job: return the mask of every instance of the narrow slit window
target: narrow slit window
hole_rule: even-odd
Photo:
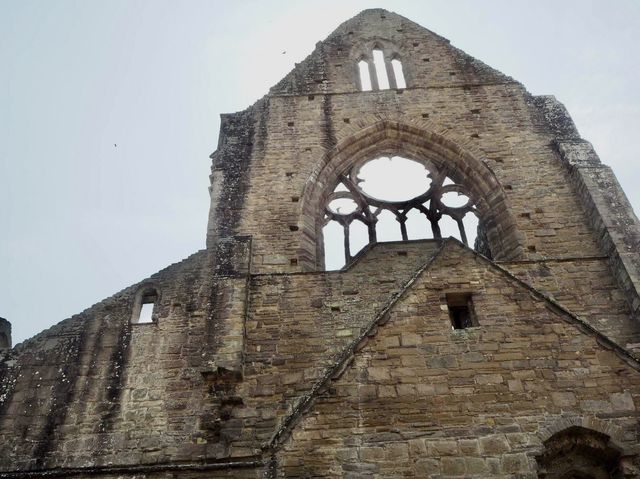
[[[361,91],[372,91],[372,85],[368,63],[364,60],[362,60],[358,63]]]
[[[373,52],[373,57],[379,89],[382,90],[391,88],[388,79],[384,57],[382,50],[374,49]]]
[[[153,322],[153,313],[155,302],[145,303],[141,305],[140,317],[139,318],[138,323],[149,323]]]
[[[451,322],[451,326],[453,330],[466,329],[477,325],[473,308],[471,293],[457,293],[455,294],[447,294],[446,297],[447,305]]]
[[[142,324],[155,323],[154,307],[158,301],[158,291],[154,288],[149,288],[137,294],[138,295],[135,304],[131,321],[133,323]]]
[[[393,70],[397,88],[403,89],[406,88],[406,83],[404,75],[401,61],[397,59],[392,59],[391,63]]]

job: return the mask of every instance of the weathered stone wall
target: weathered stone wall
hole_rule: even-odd
[[[240,446],[254,442],[257,438],[259,446],[268,443],[285,416],[294,408],[333,367],[344,350],[406,285],[419,268],[429,261],[440,245],[432,240],[410,243],[389,243],[376,245],[345,272],[309,273],[285,275],[262,275],[252,278],[246,327],[247,339],[245,377],[239,390],[247,406],[243,413],[244,425]],[[386,268],[380,268],[386,259]]]
[[[434,241],[374,245],[345,272],[327,272],[247,277],[249,248],[242,237],[233,242],[217,244],[225,251],[202,251],[62,323],[14,349],[3,373],[0,418],[1,441],[7,453],[0,464],[5,471],[63,468],[70,470],[91,467],[94,474],[108,472],[108,465],[128,466],[184,461],[221,460],[227,457],[257,456],[293,403],[311,390],[314,384],[333,364],[344,347],[408,281],[416,269],[433,255],[440,244]],[[131,324],[135,295],[151,285],[159,291],[154,323]],[[236,259],[237,270],[215,262],[221,253]],[[379,271],[381,260],[398,257],[385,271]],[[27,438],[33,450],[18,446]]]
[[[280,477],[454,477],[537,478],[536,459],[550,433],[577,423],[610,433],[627,454],[638,450],[637,404],[640,399],[640,378],[637,361],[628,361],[619,351],[603,347],[602,342],[568,314],[556,308],[509,275],[461,248],[451,244],[425,271],[390,312],[387,319],[352,358],[353,362],[343,375],[327,383],[310,410],[293,429],[278,457]],[[479,326],[463,330],[452,330],[444,295],[459,291],[472,293]],[[626,474],[639,473],[629,465]]]
[[[223,300],[226,294],[243,315],[243,302],[232,296],[241,294],[246,280],[229,276],[213,276],[215,252],[202,251],[183,261],[57,325],[15,348],[4,363],[0,401],[0,442],[4,451],[0,456],[0,466],[6,470],[52,467],[83,467],[89,465],[155,463],[170,460],[186,460],[204,454],[201,449],[194,450],[200,430],[199,420],[207,393],[203,374],[211,369],[210,357],[218,351],[222,364],[229,365],[227,349],[242,338],[242,319],[239,331],[235,331]],[[149,286],[154,286],[161,295],[154,311],[156,323],[132,324],[133,303],[137,292]]]
[[[303,206],[300,201],[319,167],[341,142],[384,119],[421,128],[425,135],[436,133],[448,139],[484,163],[496,176],[507,197],[507,206],[516,219],[519,243],[522,248],[519,259],[597,255],[600,251],[579,198],[568,179],[568,174],[551,143],[558,135],[557,124],[550,125],[549,105],[530,96],[520,84],[472,59],[449,45],[448,41],[400,17],[382,12],[358,16],[337,30],[266,97],[249,110],[223,118],[225,124],[243,122],[242,133],[252,132],[252,149],[224,157],[225,147],[216,153],[214,169],[235,168],[241,161],[244,169],[240,176],[247,190],[242,205],[235,203],[239,231],[252,236],[254,241],[253,272],[297,271],[309,264],[301,254],[309,254],[310,230],[299,224]],[[402,58],[408,84],[407,89],[366,92],[357,91],[355,59],[352,54],[359,44],[376,38],[385,38],[406,53]],[[409,145],[398,145],[398,154],[410,149]],[[223,205],[224,201],[216,196],[213,203]],[[313,236],[319,234],[314,224]]]
[[[380,117],[421,127],[425,132],[434,131],[469,149],[493,171],[506,191],[512,213],[516,216],[525,258],[574,256],[578,252],[585,255],[597,255],[599,251],[583,210],[552,147],[549,136],[536,133],[530,117],[535,113],[526,102],[526,94],[518,84],[473,87],[469,92],[463,88],[408,89],[401,95],[391,91],[326,96],[325,100],[296,97],[270,98],[267,107],[270,120],[264,132],[265,155],[251,159],[250,192],[244,199],[241,231],[254,237],[254,253],[253,266],[255,272],[299,271],[298,252],[303,246],[302,230],[298,224],[301,204],[293,199],[303,197],[305,187],[315,168],[331,152],[337,141],[380,121]],[[335,140],[328,142],[322,127],[327,103],[330,103],[330,119]],[[468,139],[475,134],[479,135],[473,143]],[[424,113],[429,113],[429,122],[422,118]],[[485,96],[494,99],[487,103]],[[377,108],[371,112],[372,102]],[[365,101],[363,95],[372,97]],[[481,110],[478,115],[471,110]]]
[[[585,320],[622,346],[637,351],[640,332],[637,323],[631,316],[627,297],[611,273],[610,263],[607,257],[594,257],[557,260],[537,260],[518,262],[505,262],[500,264],[522,280],[548,295],[578,316]]]
[[[341,26],[289,75],[271,90],[271,94],[244,112],[224,117],[222,131],[232,137],[214,155],[214,179],[230,172],[244,193],[238,201],[214,194],[210,229],[219,221],[213,212],[230,204],[236,230],[253,237],[252,271],[256,273],[304,271],[322,269],[322,191],[331,191],[338,175],[361,155],[373,157],[382,149],[412,156],[424,155],[451,167],[473,190],[474,182],[488,185],[475,191],[480,213],[491,216],[490,242],[495,258],[502,260],[541,261],[607,257],[609,266],[594,273],[587,263],[574,262],[571,273],[535,284],[551,295],[559,288],[581,292],[582,297],[566,305],[624,344],[638,343],[636,327],[629,324],[629,311],[638,308],[634,245],[640,229],[629,206],[617,200],[622,211],[616,213],[614,237],[601,232],[601,214],[590,199],[599,188],[624,196],[615,184],[581,186],[575,178],[578,159],[566,160],[567,153],[558,154],[558,141],[577,141],[579,135],[563,106],[552,97],[532,97],[521,85],[452,47],[446,40],[398,16],[382,11],[368,11]],[[405,90],[357,91],[357,55],[381,37],[401,51],[408,86]],[[598,287],[594,296],[572,283],[583,280]],[[416,143],[419,136],[434,144],[451,147],[426,150]],[[606,297],[604,290],[610,291],[613,304],[605,305]],[[240,152],[237,144],[251,146]],[[619,286],[626,294],[620,302]]]
[[[640,349],[640,329],[631,314],[638,309],[638,222],[611,175],[580,137],[562,105],[551,97],[532,97],[520,84],[452,47],[447,40],[385,10],[368,10],[342,25],[267,95],[245,111],[222,116],[219,148],[212,154],[211,203],[206,249],[117,294],[3,354],[0,364],[0,477],[103,477],[107,478],[294,477],[536,477],[536,459],[554,433],[576,426],[600,433],[621,455],[625,477],[637,477],[639,366],[632,352]],[[484,222],[495,264],[453,241],[421,241],[370,245],[344,271],[323,272],[322,208],[340,173],[355,161],[388,152],[430,160],[467,187]],[[382,44],[402,61],[408,88],[359,92],[356,65],[361,55]],[[445,294],[471,292],[478,326],[453,332]],[[135,324],[142,294],[150,288],[158,295],[153,324]]]
[[[557,342],[559,326],[549,326],[549,319],[560,315],[505,272],[495,270],[452,242],[444,258],[438,241],[378,244],[370,248],[345,272],[266,274],[247,277],[241,272],[207,278],[214,268],[214,253],[203,252],[124,291],[14,350],[9,376],[3,382],[2,446],[13,452],[2,459],[5,471],[59,467],[79,477],[110,475],[110,463],[123,467],[121,475],[144,474],[144,477],[171,477],[172,461],[224,460],[227,456],[259,463],[251,468],[207,472],[207,477],[257,477],[268,466],[262,448],[277,447],[320,391],[336,391],[325,384],[351,366],[344,359],[363,335],[378,344],[398,349],[388,371],[394,385],[379,387],[401,403],[393,408],[388,405],[376,404],[384,412],[382,421],[394,430],[399,423],[390,413],[402,404],[402,393],[390,391],[413,391],[407,401],[418,401],[414,394],[441,401],[464,390],[467,405],[470,394],[479,394],[473,415],[486,406],[487,391],[469,389],[484,377],[503,378],[502,387],[542,390],[553,396],[554,386],[538,385],[541,365],[567,379],[562,394],[589,375],[581,355],[579,371],[567,370],[568,347],[575,353],[597,342],[571,325],[560,337],[577,336],[559,349],[565,352],[562,360],[555,358],[557,346],[549,347],[544,341]],[[462,461],[435,457],[417,459],[416,473],[425,467],[447,470],[452,466],[469,473],[513,467],[502,464],[515,459],[510,446],[492,459],[470,456]],[[452,332],[442,294],[457,290],[472,291],[480,329]],[[129,324],[135,292],[152,283],[161,293],[156,324]],[[241,324],[245,341],[241,346],[244,368],[235,371],[223,352]],[[323,476],[298,455],[294,460],[284,453],[282,475],[297,475],[299,466],[314,478]],[[591,409],[573,411],[603,418],[601,411],[621,412],[614,403],[607,405],[601,394],[583,400]],[[500,395],[503,406],[482,413],[482,421],[502,410],[499,423],[505,424],[513,399],[511,396]],[[557,262],[567,271],[607,271],[601,259],[584,260],[590,267],[572,268],[573,262]],[[486,439],[444,440],[450,446],[452,444],[490,443],[496,433],[500,441],[511,441],[494,430]],[[243,240],[225,250],[241,263],[249,254]],[[417,313],[421,321],[434,317],[420,339],[413,328]],[[527,279],[546,278],[554,284],[550,275],[520,265]],[[26,451],[18,446],[26,435],[38,450]],[[427,372],[406,368],[422,358]],[[400,317],[399,332],[387,337],[386,331]],[[375,323],[391,310],[391,323],[378,327]],[[633,373],[615,373],[633,386]],[[611,284],[602,284],[603,295],[617,291]],[[629,395],[623,391],[620,400],[628,407]],[[554,409],[544,401],[540,407],[550,412]],[[329,467],[329,477],[343,474]],[[596,358],[612,353],[603,348]],[[606,371],[600,373],[602,381],[609,381]],[[425,421],[419,421],[411,427],[422,428]],[[516,323],[526,317],[526,328]],[[431,382],[420,380],[420,374],[428,376]],[[345,406],[331,401],[341,412]],[[470,368],[456,373],[458,365]],[[441,412],[452,415],[449,405]],[[412,346],[410,355],[401,346]],[[597,317],[597,309],[585,311]],[[358,391],[370,390],[358,384]]]

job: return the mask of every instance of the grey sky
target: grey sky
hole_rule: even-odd
[[[637,212],[640,204],[640,174],[634,140],[640,123],[640,75],[638,49],[640,42],[640,2],[631,0],[603,1],[405,1],[383,2],[353,1],[294,2],[252,1],[76,0],[0,0],[0,315],[13,322],[14,344],[204,247],[208,201],[209,154],[216,148],[220,113],[242,110],[262,96],[338,25],[364,8],[381,7],[395,11],[451,40],[455,46],[522,82],[533,94],[553,94],[566,105],[583,136],[594,144],[602,160],[613,167]]]

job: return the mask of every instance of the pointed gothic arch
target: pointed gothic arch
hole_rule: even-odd
[[[538,465],[538,476],[542,479],[622,479],[627,476],[623,473],[623,467],[621,463],[622,451],[620,447],[615,444],[607,434],[596,430],[579,426],[570,426],[555,433],[544,442],[544,449],[542,454],[536,457]]]
[[[334,149],[327,153],[317,165],[307,181],[301,200],[301,227],[304,239],[299,251],[300,262],[305,270],[324,270],[324,248],[322,231],[324,206],[343,172],[354,165],[379,156],[400,155],[410,159],[427,161],[435,165],[458,183],[465,185],[481,219],[487,242],[495,260],[512,260],[519,257],[523,250],[521,238],[517,230],[515,220],[510,210],[505,193],[495,175],[479,157],[461,144],[442,134],[426,128],[422,125],[404,123],[385,119],[363,128],[342,139]]]

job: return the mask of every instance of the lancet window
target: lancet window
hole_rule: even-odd
[[[382,48],[375,46],[370,54],[361,55],[357,63],[359,78],[359,87],[361,91],[381,90],[392,89],[401,89],[406,88],[406,82],[402,63],[397,53],[390,56],[386,55]]]
[[[351,262],[358,251],[368,244],[380,241],[405,241],[415,239],[455,237],[468,245],[473,245],[476,239],[478,227],[477,211],[466,188],[454,180],[441,168],[429,161],[412,159],[390,155],[360,161],[340,175],[336,186],[326,199],[324,212],[325,269],[335,269]]]

